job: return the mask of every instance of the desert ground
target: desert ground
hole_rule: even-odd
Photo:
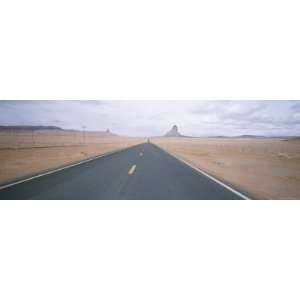
[[[281,139],[229,138],[183,138],[163,137],[161,138],[152,138],[151,142],[180,157],[197,167],[218,178],[255,199],[300,199],[300,139],[294,139],[287,140]],[[120,137],[109,134],[90,132],[45,130],[39,131],[23,130],[0,130],[0,161],[1,165],[0,184],[8,182],[44,171],[82,160],[87,158],[141,143],[147,139]]]
[[[285,140],[281,139],[229,138],[155,138],[152,142],[199,168],[216,177],[245,193],[255,199],[300,199],[300,139]]]
[[[143,139],[121,137],[115,136],[104,136],[100,134],[88,132],[84,134],[81,132],[47,131],[37,131],[33,132],[29,131],[10,131],[4,130],[0,132],[0,161],[1,165],[0,180],[0,184],[8,182],[46,170],[55,168],[78,161],[94,156],[106,153],[111,151],[128,147],[143,142]]]

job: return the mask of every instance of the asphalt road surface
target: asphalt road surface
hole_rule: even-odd
[[[0,199],[242,199],[241,197],[228,189],[202,174],[170,155],[151,143],[145,143],[130,148],[126,150],[109,155],[69,168],[8,187],[4,189],[0,190]]]

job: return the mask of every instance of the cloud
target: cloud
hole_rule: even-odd
[[[295,103],[288,101],[221,101],[206,105],[202,104],[198,107],[192,109],[192,113],[201,116],[202,125],[222,126],[223,131],[230,130],[234,130],[237,132],[241,130],[246,130],[258,133],[260,132],[264,132],[268,134],[273,129],[274,134],[282,132],[285,130],[291,129],[290,134],[299,134],[298,129],[300,122],[300,114],[294,111],[299,109],[300,103]]]
[[[293,108],[291,109],[297,112],[300,112],[300,101],[294,101],[297,102],[293,104],[291,108]]]
[[[213,101],[217,103],[209,103],[205,102],[197,105],[197,107],[191,109],[192,114],[213,115],[218,116],[218,119],[232,119],[247,118],[260,111],[261,111],[267,107],[267,104],[262,101],[240,101],[242,102],[234,101]]]

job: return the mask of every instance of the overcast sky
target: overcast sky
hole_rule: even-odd
[[[149,136],[162,135],[176,124],[182,134],[194,136],[221,135],[232,135],[251,134],[271,136],[278,135],[300,135],[300,101],[0,101],[0,125],[53,125],[68,129],[81,129],[83,125],[89,130],[105,130],[109,128],[113,133],[132,136]]]

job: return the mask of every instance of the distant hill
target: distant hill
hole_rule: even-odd
[[[247,138],[264,139],[284,139],[289,140],[300,139],[300,137],[294,136],[267,136],[251,135],[240,135],[242,136],[237,136],[234,138]]]
[[[64,129],[60,127],[54,126],[32,126],[28,125],[5,126],[1,125],[3,126],[0,126],[0,130],[4,130],[13,131],[11,130],[18,131],[24,131],[22,132],[33,131],[47,132],[49,133],[53,132],[53,133],[58,131],[62,133],[69,133],[82,132],[82,130],[68,129]],[[105,131],[85,131],[86,133],[90,135],[101,136],[117,136],[117,135],[113,133],[108,129]]]
[[[63,130],[62,128],[55,126],[36,126],[24,125],[26,126],[20,125],[21,126],[16,125],[18,126],[0,126],[0,130]]]
[[[298,136],[296,137],[291,137],[287,138],[285,137],[284,141],[300,141],[300,137]]]
[[[233,136],[236,138],[257,138],[255,139],[260,138],[266,138],[266,136],[254,135],[240,135],[238,136]]]
[[[179,126],[175,125],[171,128],[171,130],[167,132],[164,136],[167,137],[182,137],[182,136],[179,132],[178,127]]]
[[[241,139],[245,138],[252,139],[288,139],[288,140],[292,139],[296,139],[297,137],[279,136],[269,136],[251,135],[240,135],[236,136],[208,136],[208,138],[212,138],[229,139]]]

